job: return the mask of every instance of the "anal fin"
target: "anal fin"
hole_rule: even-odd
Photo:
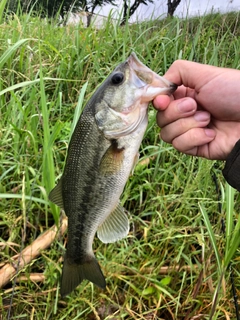
[[[98,228],[97,233],[98,238],[104,243],[112,243],[125,237],[126,237],[129,231],[129,223],[128,218],[125,212],[126,212],[124,208],[119,204],[118,204],[116,208]]]

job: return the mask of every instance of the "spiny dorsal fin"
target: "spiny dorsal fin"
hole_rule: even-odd
[[[104,243],[111,243],[126,237],[129,231],[129,223],[128,218],[125,212],[126,212],[124,208],[119,204],[118,205],[115,209],[102,224],[98,227],[97,234],[98,238]]]
[[[64,209],[62,194],[62,178],[61,178],[56,186],[50,191],[49,196],[49,200],[61,208]]]

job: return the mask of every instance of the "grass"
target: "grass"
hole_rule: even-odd
[[[15,279],[0,290],[0,319],[190,319],[194,317],[201,319],[218,319],[236,319],[230,280],[229,263],[235,275],[234,281],[238,297],[240,293],[239,244],[239,195],[227,186],[220,172],[224,163],[195,158],[179,153],[159,139],[159,129],[156,124],[154,109],[149,109],[149,125],[140,149],[140,160],[128,182],[121,201],[130,214],[131,228],[128,238],[107,246],[96,239],[93,244],[107,281],[107,290],[102,291],[88,282],[84,282],[64,300],[59,296],[59,279],[66,240],[66,236],[58,236],[49,249],[45,250],[18,275],[26,275],[28,280]],[[174,60],[181,58],[216,65],[240,69],[238,58],[240,50],[240,29],[238,12],[224,15],[216,14],[183,20],[150,21],[121,28],[109,19],[100,31],[93,28],[84,29],[80,25],[60,27],[28,15],[16,15],[6,22],[2,19],[0,27],[0,224],[0,267],[55,223],[59,223],[61,216],[59,210],[48,202],[48,193],[62,173],[70,135],[83,106],[94,90],[107,76],[112,69],[133,51],[152,69],[160,74],[164,74]],[[44,276],[45,280],[38,282],[30,280],[30,276],[37,273]],[[222,232],[221,220],[226,222],[226,232]],[[3,11],[4,0],[0,5],[0,18]]]

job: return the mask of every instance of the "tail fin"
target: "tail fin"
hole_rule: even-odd
[[[63,266],[61,284],[61,296],[63,297],[71,292],[85,279],[89,280],[99,287],[103,289],[106,287],[106,284],[104,276],[97,261],[94,257],[88,257],[87,262],[83,262],[83,264],[79,264],[72,262],[70,258],[65,257]]]

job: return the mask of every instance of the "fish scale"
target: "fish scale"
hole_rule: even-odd
[[[105,243],[115,242],[128,235],[129,229],[129,223],[125,210],[121,206],[119,200],[129,176],[136,162],[138,151],[148,123],[147,108],[150,101],[160,94],[171,94],[177,86],[156,74],[139,61],[134,53],[127,60],[119,65],[115,69],[100,86],[86,105],[73,133],[69,146],[64,172],[56,187],[49,193],[49,199],[56,204],[63,208],[68,218],[68,239],[66,253],[64,259],[61,283],[61,295],[64,296],[69,293],[86,278],[101,288],[105,288],[106,284],[103,274],[92,250],[92,244],[96,233],[101,241]]]

